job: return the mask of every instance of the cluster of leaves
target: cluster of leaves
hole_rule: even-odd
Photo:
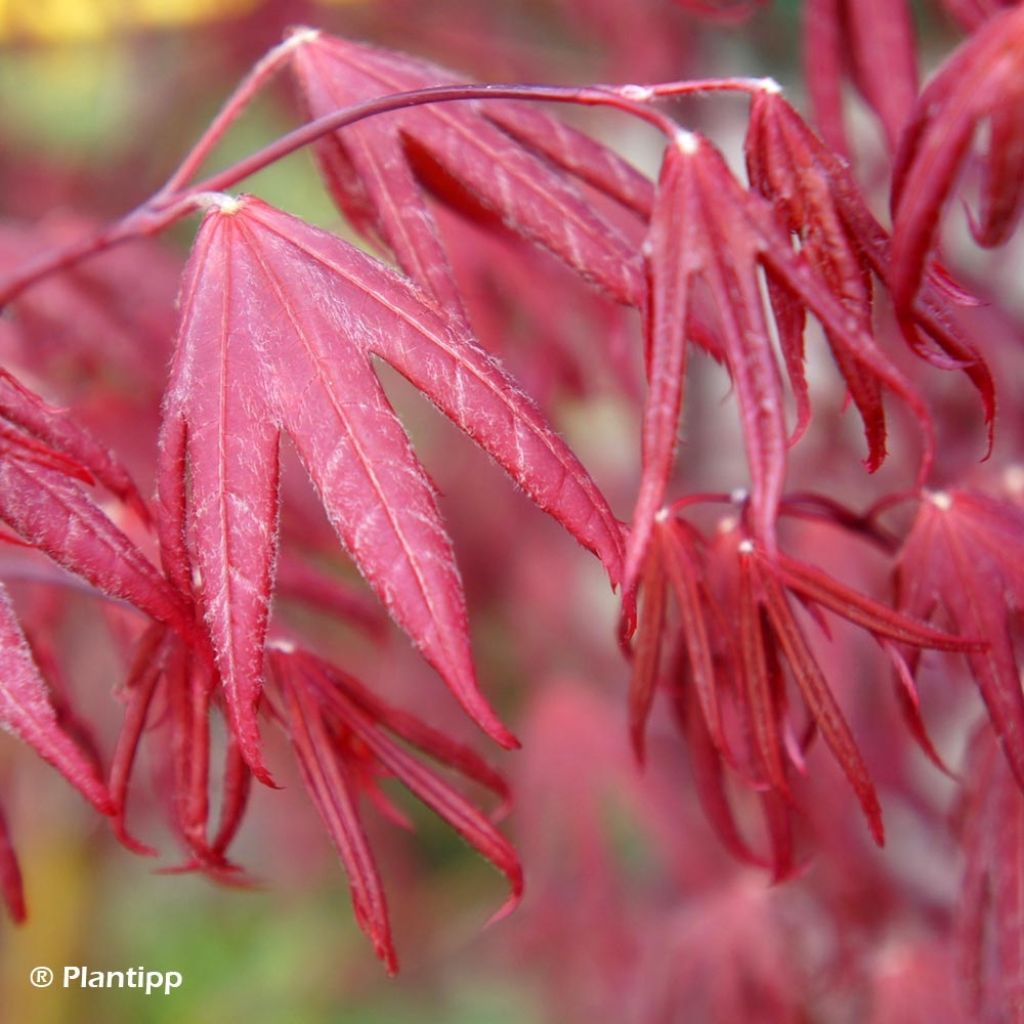
[[[5,570],[69,592],[72,577],[109,598],[112,632],[129,662],[122,733],[108,758],[60,695],[41,630],[0,591],[0,721],[64,774],[134,850],[153,853],[127,827],[128,798],[143,737],[159,743],[186,868],[243,883],[229,850],[244,818],[252,781],[275,786],[261,725],[277,726],[348,871],[357,920],[390,970],[397,968],[383,888],[360,816],[363,797],[394,823],[409,824],[379,783],[396,777],[508,877],[513,907],[524,889],[519,857],[489,816],[407,747],[509,801],[507,782],[465,743],[384,699],[321,653],[312,637],[270,619],[274,589],[378,636],[382,622],[363,594],[326,569],[339,542],[379,602],[483,732],[506,749],[519,742],[482,693],[471,651],[466,596],[436,491],[378,377],[378,361],[395,370],[501,467],[528,498],[598,558],[621,598],[620,637],[635,761],[646,760],[652,720],[660,740],[681,734],[695,793],[721,843],[777,881],[799,873],[815,841],[827,848],[809,765],[816,736],[829,749],[881,845],[883,806],[850,707],[864,700],[853,658],[825,657],[833,615],[877,641],[909,736],[944,769],[926,729],[918,689],[939,650],[951,681],[966,663],[989,713],[965,786],[966,921],[975,1006],[999,1007],[1024,970],[1012,947],[1021,927],[1011,895],[1020,880],[1019,829],[994,842],[989,819],[1017,820],[1024,781],[1024,709],[1014,629],[1024,595],[1024,510],[995,433],[996,385],[1007,356],[970,328],[979,301],[939,261],[938,223],[966,166],[979,178],[973,236],[985,248],[1009,239],[1024,207],[1024,6],[946,2],[969,34],[919,94],[914,36],[906,5],[807,0],[806,45],[816,132],[769,79],[727,79],[613,87],[472,86],[437,64],[308,29],[296,30],[258,62],[166,185],[120,221],[62,243],[54,227],[5,229],[0,300],[13,310],[0,338],[0,517],[13,555]],[[519,302],[541,324],[560,287],[614,325],[622,308],[640,311],[636,366],[607,340],[585,352],[538,345],[527,376],[577,388],[602,353],[622,394],[636,398],[642,441],[626,524],[553,424],[547,394],[531,397],[479,337],[508,330],[487,295],[489,277],[521,283]],[[677,454],[694,343],[721,365],[731,383],[746,472],[729,495],[694,490]],[[825,445],[824,462],[853,462],[851,493],[876,498],[868,511],[796,487],[803,448],[838,427],[819,408],[818,353],[828,356],[864,428],[867,474],[880,470],[895,432],[894,483],[872,493],[845,440]],[[38,397],[62,359],[102,397],[104,373],[128,373],[141,382],[135,416],[151,415],[163,389],[155,449],[112,454],[76,416]],[[128,249],[198,210],[203,218],[182,278],[170,378],[161,380],[167,324],[133,319]],[[333,200],[376,255],[253,197],[225,190],[308,144]],[[280,71],[291,75],[306,124],[235,165],[197,182],[203,162],[253,98]],[[852,168],[841,103],[843,67],[881,123],[892,166],[892,232],[875,216]],[[609,108],[652,125],[665,139],[657,183],[600,142],[537,107],[540,100]],[[670,120],[659,101],[692,94],[738,93],[749,99],[743,182],[711,138]],[[948,459],[942,371],[962,375],[977,396],[988,437],[973,452],[995,467],[974,479]],[[0,815],[0,883],[13,916],[24,916],[19,869]],[[219,814],[211,822],[212,720],[227,723]],[[763,3],[680,3],[691,15],[738,23]],[[755,985],[772,988],[773,1021],[791,1013],[775,964],[749,963]],[[600,845],[598,815],[582,798],[572,805],[579,849]],[[310,480],[329,529],[281,471],[292,452]],[[596,752],[606,740],[587,738],[588,704],[562,740]],[[843,558],[819,558],[800,525],[829,533]],[[641,1019],[656,1019],[679,996],[655,987]],[[756,942],[736,932],[722,956],[756,957]],[[882,577],[852,585],[861,558],[882,560]],[[156,483],[152,503],[133,482],[129,460]],[[672,945],[692,952],[693,931],[674,923]],[[737,890],[729,915],[749,910],[750,893]],[[717,504],[730,510],[709,527],[702,517]],[[671,815],[663,801],[645,811],[654,822]],[[672,713],[669,728],[657,717],[659,693]],[[748,1013],[732,993],[728,1014]],[[994,929],[997,955],[981,940]]]

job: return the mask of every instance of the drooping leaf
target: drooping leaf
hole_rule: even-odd
[[[885,839],[880,806],[876,791],[855,741],[817,661],[793,614],[782,585],[776,575],[769,570],[757,572],[765,607],[775,635],[792,673],[817,726],[847,777],[859,800],[876,841],[881,845]],[[763,563],[755,563],[761,571]]]
[[[986,645],[975,635],[957,637],[930,627],[850,589],[821,570],[780,553],[775,560],[779,576],[786,586],[804,598],[828,608],[845,619],[877,636],[918,647],[950,651],[978,651]]]
[[[914,385],[878,347],[863,316],[852,317],[837,289],[849,274],[832,272],[793,248],[786,228],[779,223],[766,199],[741,187],[719,151],[703,136],[680,130],[666,148],[647,250],[652,302],[648,314],[648,394],[644,425],[644,468],[627,553],[625,618],[629,621],[632,590],[670,472],[681,405],[684,331],[688,304],[699,280],[713,299],[723,357],[735,387],[751,480],[750,516],[753,535],[769,552],[776,547],[775,529],[787,470],[787,435],[784,391],[758,272],[763,270],[769,284],[785,295],[783,346],[787,364],[796,360],[797,307],[813,312],[826,331],[842,369],[864,410],[870,439],[877,438],[883,386],[907,403],[921,426],[924,439],[921,473],[930,465],[933,452],[932,425],[924,402]],[[883,454],[876,439],[871,457],[877,463]],[[805,385],[797,374],[795,388],[799,396]]]
[[[633,667],[629,695],[631,737],[634,751],[641,763],[644,759],[646,724],[661,677],[660,668],[669,619],[667,612],[670,591],[678,610],[680,641],[677,660],[684,660],[688,687],[694,690],[702,719],[702,736],[706,733],[718,754],[726,751],[713,657],[709,637],[717,611],[708,595],[698,550],[698,535],[682,522],[667,515],[656,518],[641,583],[643,603],[633,655]]]
[[[167,807],[187,852],[187,858],[177,865],[160,869],[164,873],[201,872],[223,884],[246,888],[253,882],[227,855],[228,848],[242,822],[252,775],[241,757],[236,737],[229,731],[225,746],[216,834],[211,837],[211,763],[210,722],[216,677],[211,665],[212,658],[201,637],[191,636],[185,641],[174,631],[155,625],[140,637],[129,674],[121,692],[126,711],[109,770],[109,787],[118,809],[112,826],[121,842],[136,853],[153,857],[158,852],[129,833],[127,826],[128,799],[138,751],[144,737],[153,737],[162,743],[168,795]]]
[[[956,777],[947,766],[930,738],[921,714],[918,690],[910,668],[902,654],[892,641],[884,640],[882,645],[892,664],[896,696],[899,703],[901,713],[913,737],[924,754],[938,769],[952,778]]]
[[[693,177],[692,162],[670,158],[666,154],[649,231],[644,248],[648,287],[648,306],[646,312],[648,393],[644,404],[641,481],[632,519],[633,525],[627,545],[624,586],[624,594],[630,599],[674,465],[686,370],[687,320],[693,279],[702,267],[704,257],[700,241],[699,197]]]
[[[98,777],[93,763],[60,728],[44,682],[34,662],[6,591],[0,586],[0,726],[18,736],[35,749],[38,754],[54,766],[103,814],[113,814],[114,807],[104,784]]]
[[[752,563],[753,544],[749,541],[741,541],[737,547],[739,598],[737,638],[739,649],[738,661],[744,690],[743,694],[752,734],[752,742],[759,771],[772,789],[788,799],[791,794],[783,753],[782,735],[783,728],[775,695],[778,683],[778,659],[774,649],[775,635],[762,612],[762,593]]]
[[[377,954],[392,975],[398,966],[390,930],[385,893],[368,841],[359,819],[355,793],[340,764],[327,726],[322,717],[315,698],[300,686],[289,686],[286,692],[288,727],[307,789],[341,856],[348,874],[353,905],[358,923],[373,943]]]
[[[805,751],[816,734],[823,737],[857,797],[876,842],[885,841],[880,802],[866,764],[834,691],[842,677],[811,646],[791,600],[795,597],[831,641],[826,610],[873,636],[904,673],[898,693],[910,730],[927,754],[941,767],[942,763],[924,730],[913,681],[895,644],[981,656],[987,645],[958,619],[965,636],[955,636],[927,624],[921,610],[896,610],[854,590],[813,565],[756,544],[745,525],[731,518],[706,542],[676,511],[660,514],[655,523],[642,579],[643,606],[635,647],[629,718],[635,748],[641,746],[646,719],[656,688],[666,679],[680,725],[685,732],[703,805],[726,845],[746,861],[752,857],[734,819],[723,783],[725,767],[760,796],[773,873],[780,879],[795,869],[791,812],[800,810],[800,792],[790,784],[791,768],[807,773]],[[816,514],[853,535],[865,533],[865,523],[837,503],[821,502]],[[806,514],[815,506],[814,495],[796,495],[781,502],[782,511]],[[802,725],[790,707],[788,689],[797,690],[807,715]],[[656,673],[666,644],[672,644],[673,665]],[[679,617],[665,615],[668,589],[674,596]],[[712,500],[721,501],[726,495],[707,495]]]
[[[528,399],[455,319],[447,319],[414,285],[356,248],[250,198],[224,199],[209,211],[196,242],[183,293],[181,331],[164,409],[159,478],[165,563],[172,578],[195,594],[209,631],[233,724],[247,762],[257,775],[267,778],[260,756],[256,716],[277,540],[278,447],[282,431],[288,433],[321,498],[331,524],[373,589],[478,723],[502,744],[515,742],[478,691],[469,647],[462,589],[432,489],[374,373],[369,356],[378,355],[408,379],[503,466],[528,495],[602,559],[614,581],[620,574],[621,530],[589,476]]]
[[[709,738],[718,750],[724,752],[726,747],[716,686],[714,662],[709,632],[720,625],[715,619],[718,610],[708,598],[698,551],[698,536],[684,522],[669,519],[661,528],[660,542],[668,576],[679,609],[682,640],[687,653],[690,681],[695,691]]]
[[[900,554],[897,576],[899,609],[921,619],[935,614],[941,606],[964,635],[979,641],[966,651],[967,659],[995,731],[1017,783],[1024,789],[1024,700],[1012,633],[1013,609],[1024,607],[1024,512],[1010,504],[974,491],[957,490],[931,494],[919,504],[916,520]]]
[[[317,150],[325,176],[337,202],[358,228],[383,244],[414,280],[452,308],[461,307],[436,223],[425,198],[425,189],[472,217],[499,224],[545,247],[622,303],[641,305],[642,281],[637,253],[613,224],[584,199],[570,175],[560,171],[559,166],[634,208],[642,207],[650,194],[644,178],[609,151],[533,108],[504,101],[472,102],[423,106],[350,126],[321,141]],[[451,72],[409,56],[320,34],[313,34],[294,50],[293,64],[305,105],[315,117],[349,104],[397,92],[460,82]]]
[[[835,151],[849,157],[846,128],[844,124],[842,77],[844,69],[848,71],[857,87],[882,124],[890,149],[895,150],[904,123],[917,93],[916,56],[911,13],[906,0],[809,0],[804,6],[804,67],[815,120],[823,136]]]
[[[44,552],[62,567],[79,576],[107,595],[127,601],[154,619],[182,630],[188,630],[188,614],[180,598],[159,571],[89,496],[77,481],[68,478],[67,467],[43,463],[31,456],[26,458],[9,451],[0,456],[0,518],[27,543]]]
[[[780,220],[799,242],[802,254],[813,264],[862,330],[870,330],[873,316],[874,278],[887,287],[891,264],[889,235],[873,215],[848,164],[822,142],[779,92],[763,89],[753,97],[745,148],[748,172],[753,188],[771,200]],[[969,306],[975,299],[952,286],[944,272],[933,262],[919,295],[899,322],[906,341],[917,355],[939,368],[961,370],[978,390],[992,445],[995,413],[995,389],[992,375],[976,346],[954,325],[950,302]],[[831,350],[865,424],[870,468],[877,469],[885,455],[885,422],[878,383],[831,332],[825,331]],[[802,345],[803,319],[783,288],[770,292],[787,367],[799,410],[806,403]]]
[[[210,717],[216,679],[208,654],[176,643],[170,652],[162,681],[169,727],[170,765],[173,772],[173,808],[177,828],[188,847],[189,857],[183,864],[170,870],[181,872],[201,870],[226,883],[246,885],[245,879],[236,866],[227,862],[222,854],[212,848],[208,835],[210,819]]]
[[[9,372],[0,369],[0,416],[43,443],[75,460],[110,491],[135,510],[144,521],[148,521],[148,510],[127,470],[65,411],[49,405],[23,385]]]
[[[523,893],[523,873],[514,849],[480,811],[449,785],[387,737],[371,718],[354,705],[346,701],[343,694],[336,693],[333,705],[338,708],[340,720],[352,730],[353,735],[361,739],[380,766],[404,784],[421,801],[458,832],[476,849],[506,875],[511,891],[508,900],[489,919],[494,922],[504,917],[518,905]]]
[[[739,861],[757,867],[767,867],[769,862],[755,853],[744,838],[730,803],[725,782],[725,772],[720,750],[712,741],[706,726],[704,715],[696,702],[696,696],[687,676],[683,676],[670,684],[670,691],[677,720],[686,738],[687,748],[697,796],[709,823],[727,850]]]
[[[128,792],[136,756],[157,687],[171,654],[169,639],[165,630],[158,626],[152,626],[140,639],[131,669],[122,690],[122,696],[125,706],[125,715],[111,761],[108,777],[108,785],[117,809],[113,822],[114,833],[122,843],[137,853],[154,857],[156,850],[136,839],[128,832],[125,821],[127,812]]]
[[[378,774],[396,778],[506,875],[512,892],[507,903],[490,918],[496,921],[514,908],[522,896],[523,873],[514,849],[480,810],[387,734],[392,732],[427,754],[506,796],[506,783],[472,751],[440,736],[424,723],[372,696],[359,682],[325,662],[302,651],[275,651],[272,655],[272,674],[283,694],[287,715],[286,723],[310,793],[337,846],[348,871],[356,915],[391,973],[396,965],[384,892],[359,815],[358,797],[362,791],[396,824],[409,828],[409,821],[386,799],[377,784]]]
[[[934,244],[939,218],[969,153],[972,140],[983,121],[990,122],[988,146],[982,157],[981,214],[972,226],[980,245],[996,246],[1008,238],[1024,209],[1024,190],[1020,184],[1024,167],[1024,131],[1019,114],[1024,100],[1024,8],[1017,6],[993,17],[950,56],[921,93],[906,126],[894,171],[892,192],[893,230],[891,287],[898,309],[908,310],[919,289]]]
[[[354,704],[360,712],[412,746],[455,771],[489,789],[502,800],[503,805],[509,801],[510,793],[505,778],[471,748],[427,724],[419,718],[384,701],[353,677],[320,660],[315,660],[316,675],[321,682],[321,692],[328,704],[341,691],[348,704]],[[325,686],[329,683],[334,685],[330,690]]]

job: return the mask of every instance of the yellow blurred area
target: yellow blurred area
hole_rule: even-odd
[[[125,123],[130,123],[138,91],[134,66],[123,43],[115,37],[96,40],[82,40],[62,45],[35,46],[6,53],[0,61],[0,122],[6,147],[61,155],[61,160],[91,158],[108,160]]]
[[[142,28],[165,28],[189,26],[248,13],[260,6],[263,0],[0,0],[0,43],[16,41],[55,43],[103,39],[122,32]],[[367,0],[318,0],[324,7],[355,6]]]
[[[90,936],[85,923],[93,919],[95,910],[89,889],[92,870],[86,849],[72,840],[70,832],[41,828],[21,844],[19,852],[23,864],[30,917],[6,945],[0,968],[0,990],[3,994],[4,1020],[26,1024],[60,1024],[75,1017],[75,993],[58,985],[42,991],[24,983],[30,971],[39,965],[77,964],[89,946]]]
[[[0,42],[18,41],[57,42],[100,39],[134,28],[185,26],[246,13],[260,5],[260,0],[0,0]]]

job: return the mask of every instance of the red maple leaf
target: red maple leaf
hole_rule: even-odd
[[[849,166],[821,141],[780,93],[762,89],[753,97],[745,147],[747,167],[752,186],[771,200],[779,219],[798,241],[802,252],[865,332],[872,329],[875,278],[885,286],[889,278],[891,241],[887,232],[873,215]],[[992,445],[995,413],[995,389],[992,375],[975,345],[957,330],[949,303],[972,304],[973,298],[959,291],[937,266],[933,266],[909,313],[901,317],[901,327],[907,343],[917,355],[942,369],[961,369],[979,391]],[[804,311],[785,290],[769,283],[769,292],[780,336],[780,344],[799,413],[795,437],[806,428],[811,414],[804,370]],[[831,350],[864,423],[869,448],[868,467],[876,470],[885,454],[886,430],[879,383],[826,331]]]
[[[1024,208],[1024,133],[1020,113],[1024,100],[1024,7],[1016,6],[991,18],[949,57],[921,93],[906,125],[894,169],[892,190],[893,232],[891,288],[898,308],[908,309],[919,289],[935,237],[940,213],[956,183],[958,173],[970,156],[971,143],[980,126],[987,125],[988,136],[980,157],[980,209],[970,224],[976,240],[983,246],[998,246],[1010,236]]]
[[[480,810],[392,738],[397,737],[441,763],[507,799],[508,791],[503,779],[473,751],[374,696],[356,680],[316,657],[300,651],[275,650],[271,656],[272,674],[280,689],[282,706],[278,713],[290,736],[306,786],[344,862],[349,878],[357,921],[373,942],[377,953],[393,974],[397,969],[384,891],[359,815],[358,800],[361,791],[367,793],[387,817],[404,827],[410,824],[378,787],[378,777],[395,777],[505,874],[512,890],[508,902],[492,916],[492,922],[515,908],[523,891],[523,873],[514,849]]]
[[[428,191],[474,219],[506,228],[545,247],[618,300],[635,306],[642,303],[642,274],[635,246],[582,193],[578,185],[583,181],[635,211],[647,211],[651,184],[611,151],[528,104],[500,101],[472,101],[404,110],[337,131],[317,144],[316,151],[332,194],[355,227],[391,251],[404,271],[454,310],[463,307],[426,195]],[[312,116],[320,116],[357,101],[425,87],[456,83],[461,80],[445,69],[405,55],[312,32],[294,51],[293,64],[304,102]]]
[[[897,576],[899,609],[913,616],[928,619],[943,609],[961,632],[985,641],[983,648],[967,654],[969,666],[988,710],[989,717],[1017,782],[1024,790],[1024,703],[1012,629],[1015,613],[1024,606],[1024,513],[1017,506],[977,492],[958,489],[930,494],[919,505],[917,517],[900,553]]]
[[[22,543],[35,548],[106,595],[128,602],[151,618],[186,633],[191,627],[187,608],[157,568],[81,486],[101,483],[131,509],[141,522],[149,523],[150,513],[125,467],[66,411],[49,405],[7,372],[0,369],[0,521],[12,529]]]
[[[143,520],[149,515],[126,470],[65,411],[51,407],[5,372],[0,370],[0,521],[13,530],[19,541],[42,552],[108,596],[128,602],[154,619],[186,632],[190,626],[185,605],[156,568],[88,494],[81,484],[98,480],[133,507]],[[97,775],[95,764],[63,730],[41,674],[4,590],[0,587],[0,723],[23,738],[58,769],[103,813],[114,813],[114,805]]]
[[[109,788],[115,802],[114,832],[121,841],[137,853],[154,856],[157,851],[129,834],[126,825],[129,790],[141,737],[149,721],[159,722],[166,741],[167,790],[173,820],[188,849],[189,860],[172,871],[200,869],[226,883],[246,884],[238,868],[227,860],[226,851],[241,822],[252,778],[233,733],[229,732],[225,758],[219,828],[213,839],[208,838],[210,765],[210,714],[216,680],[209,649],[202,643],[183,643],[173,632],[155,624],[140,638],[131,670],[121,692],[126,711],[109,770]]]
[[[631,726],[635,749],[642,754],[647,720],[659,681],[666,680],[688,739],[701,798],[710,819],[728,847],[745,860],[760,862],[747,848],[732,820],[722,784],[722,763],[735,769],[765,796],[793,800],[788,778],[790,762],[803,770],[803,757],[786,695],[786,676],[792,679],[813,726],[827,743],[857,796],[876,841],[883,842],[881,811],[872,780],[829,682],[829,674],[815,654],[792,604],[795,597],[823,628],[825,610],[868,632],[884,646],[895,641],[917,647],[977,653],[984,645],[945,634],[858,593],[821,570],[778,551],[770,553],[757,546],[743,528],[720,530],[709,544],[683,520],[666,514],[655,521],[643,575],[644,603],[637,639],[630,693]],[[768,800],[763,808],[772,844],[772,864],[777,878],[792,869],[785,804]],[[679,635],[679,655],[673,672],[663,675],[660,668],[666,638],[675,628]],[[667,614],[670,593],[679,614],[674,624]],[[727,723],[739,720],[743,727],[730,730]]]
[[[33,747],[38,754],[53,765],[103,814],[113,814],[112,802],[91,760],[60,727],[44,681],[34,661],[5,590],[0,586],[0,726],[14,733]]]
[[[130,507],[141,522],[149,522],[149,513],[126,469],[64,410],[50,406],[5,371],[0,369],[0,520],[15,533],[11,540],[45,553],[56,563],[110,597],[128,602],[150,617],[187,635],[191,630],[187,609],[179,596],[143,553],[81,486],[100,482]],[[47,680],[20,625],[5,589],[0,585],[0,726],[19,736],[62,773],[97,809],[120,820],[123,794],[109,791],[101,779],[98,759],[85,737],[76,735],[78,720],[59,693],[51,694]],[[4,823],[0,820],[0,888],[16,921],[24,918],[24,905],[17,864]]]
[[[97,481],[133,509],[143,522],[149,522],[149,512],[127,470],[66,411],[49,405],[23,385],[10,373],[0,368],[0,415],[8,424],[3,435],[26,451],[31,447],[38,453],[50,452],[50,460],[58,458],[70,475],[89,483]]]
[[[682,403],[690,312],[700,284],[713,297],[722,353],[736,390],[751,481],[751,520],[754,537],[771,552],[775,546],[775,525],[786,474],[789,434],[786,424],[782,380],[758,277],[762,269],[769,284],[788,297],[787,311],[810,309],[824,325],[847,373],[865,388],[889,388],[913,409],[926,434],[925,466],[930,460],[929,417],[914,386],[876,345],[863,320],[852,317],[835,293],[833,276],[818,272],[814,262],[793,249],[788,234],[762,196],[743,190],[718,150],[706,138],[682,130],[665,150],[657,198],[645,247],[649,280],[647,339],[648,394],[644,409],[642,475],[627,551],[624,589],[628,621],[630,599],[673,467]],[[870,409],[880,416],[881,402],[873,390]],[[803,356],[787,348],[789,364]]]
[[[481,727],[506,746],[516,743],[479,692],[470,653],[462,587],[432,489],[377,379],[369,358],[377,355],[401,373],[506,469],[534,501],[601,557],[614,581],[620,573],[621,529],[586,472],[528,399],[457,321],[449,318],[412,283],[349,244],[251,198],[218,197],[203,223],[185,276],[180,334],[164,408],[159,473],[162,548],[167,571],[184,593],[194,593],[212,643],[232,722],[248,765],[265,781],[256,721],[277,542],[278,452],[281,432],[289,434],[336,532],[381,600]]]
[[[843,114],[842,74],[845,69],[882,123],[890,150],[896,150],[902,127],[917,94],[917,68],[912,16],[906,0],[807,0],[803,9],[804,31],[803,46],[807,85],[815,120],[823,136],[836,152],[850,156]]]

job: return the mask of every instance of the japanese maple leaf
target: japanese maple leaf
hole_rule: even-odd
[[[871,777],[829,681],[836,671],[821,664],[794,609],[794,598],[825,628],[824,610],[868,632],[884,646],[896,642],[918,648],[979,653],[983,645],[941,632],[864,596],[817,568],[778,551],[771,554],[759,549],[741,529],[720,529],[709,545],[685,522],[666,514],[655,521],[643,577],[644,599],[630,690],[630,724],[635,751],[642,756],[647,718],[662,674],[659,670],[665,638],[674,631],[666,608],[671,594],[677,609],[680,650],[673,696],[690,744],[699,794],[711,820],[731,850],[745,860],[757,862],[739,838],[721,782],[721,761],[742,768],[762,794],[771,791],[791,804],[787,760],[802,768],[802,758],[786,696],[785,675],[792,679],[809,716],[848,779],[878,843],[884,838],[880,806]],[[765,807],[766,823],[772,838],[772,865],[778,878],[793,867],[788,840],[772,817],[786,805]],[[726,726],[734,703],[746,725],[732,739]]]
[[[105,594],[127,601],[154,619],[187,633],[189,628],[187,608],[164,577],[80,485],[99,480],[133,506],[143,518],[149,516],[127,472],[101,445],[62,411],[48,406],[6,373],[0,375],[0,521],[12,529],[24,543],[39,550]]]
[[[897,578],[900,610],[920,618],[932,617],[940,606],[961,631],[985,641],[985,647],[968,654],[969,667],[988,710],[990,720],[1018,785],[1024,790],[1024,699],[1013,631],[1014,613],[1024,607],[1024,512],[1013,505],[978,492],[958,489],[933,493],[920,503],[914,524],[900,554]]]
[[[847,157],[849,147],[844,123],[841,74],[846,63],[858,89],[881,121],[890,150],[896,149],[902,127],[917,94],[917,72],[912,17],[906,0],[809,0],[804,6],[804,59],[808,89],[816,121],[824,137],[833,149]]]
[[[849,166],[823,143],[778,92],[762,89],[753,97],[745,148],[748,173],[753,188],[771,200],[779,219],[799,242],[802,255],[814,267],[864,331],[871,331],[875,290],[873,276],[884,285],[890,275],[890,237],[868,208]],[[932,266],[919,295],[900,323],[906,340],[916,354],[939,368],[963,370],[981,396],[991,446],[995,412],[995,390],[992,375],[976,347],[956,329],[950,301],[965,305],[975,301],[951,283],[938,267]],[[771,281],[767,282],[779,332],[781,349],[798,408],[797,437],[811,418],[804,367],[804,312],[799,303]],[[875,470],[884,458],[886,433],[880,386],[826,330],[826,337],[853,401],[864,420],[869,449],[868,467]]]
[[[642,474],[627,551],[624,588],[625,619],[630,623],[635,586],[674,465],[682,407],[690,312],[702,286],[715,302],[722,354],[736,390],[751,480],[751,513],[754,535],[769,551],[775,548],[775,524],[786,474],[789,445],[782,380],[759,279],[762,269],[769,286],[790,297],[783,311],[810,310],[828,333],[834,351],[841,353],[848,379],[855,375],[862,388],[887,388],[909,405],[922,427],[926,446],[922,465],[930,464],[932,440],[928,412],[914,386],[879,348],[864,323],[853,317],[832,290],[832,281],[803,253],[795,253],[787,231],[780,225],[766,199],[743,189],[712,142],[696,134],[681,130],[665,150],[656,201],[644,247],[650,293],[647,321],[647,392],[643,423]],[[786,362],[794,363],[793,345],[783,345]],[[784,340],[792,334],[779,325]],[[873,406],[882,409],[876,395]]]
[[[228,861],[226,852],[241,823],[251,783],[251,773],[242,758],[236,737],[229,730],[221,775],[221,789],[217,833],[210,838],[210,779],[211,775],[210,716],[215,680],[208,651],[204,644],[183,643],[179,635],[156,624],[140,637],[131,670],[120,691],[126,711],[109,770],[109,787],[117,809],[112,825],[120,841],[137,853],[154,856],[158,851],[132,836],[125,825],[129,794],[139,744],[151,723],[165,742],[164,760],[168,768],[166,792],[174,823],[188,850],[189,859],[174,871],[201,870],[222,882],[243,886],[248,881],[237,866]]]
[[[491,100],[419,107],[368,120],[334,133],[318,143],[316,151],[333,196],[357,229],[382,244],[414,280],[455,310],[462,305],[426,194],[430,192],[466,214],[490,224],[498,224],[548,249],[620,302],[639,306],[642,300],[642,275],[636,247],[580,193],[580,179],[636,211],[649,205],[650,182],[606,148],[526,104]],[[349,104],[397,92],[460,82],[446,69],[397,53],[312,32],[293,52],[293,66],[305,106],[316,117]]]
[[[98,481],[135,511],[144,522],[148,521],[149,513],[130,476],[114,457],[74,420],[68,412],[49,405],[22,384],[10,372],[0,369],[0,417],[19,433],[21,447],[35,443],[38,451],[40,445],[62,454],[70,460],[71,475],[76,475],[88,482]]]
[[[191,630],[187,607],[161,573],[91,498],[82,484],[100,482],[134,510],[142,521],[148,521],[148,511],[125,468],[65,411],[49,405],[5,371],[0,370],[0,521],[14,532],[19,542],[40,551],[108,596],[127,601],[154,619],[187,635]],[[99,777],[95,756],[78,742],[49,689],[4,589],[0,585],[0,726],[19,736],[62,773],[103,814],[120,815],[122,794],[111,795]],[[24,916],[17,865],[2,822],[0,822],[0,888],[16,918]]]
[[[12,530],[22,544],[37,549],[108,596],[129,602],[152,618],[187,633],[187,609],[159,571],[91,498],[81,484],[99,480],[145,518],[149,515],[125,469],[65,411],[49,406],[5,371],[0,371],[0,522]],[[114,805],[98,777],[94,762],[62,726],[46,685],[4,590],[0,586],[0,725],[21,737],[68,778],[102,813],[114,813]]]
[[[614,581],[620,576],[621,530],[590,477],[528,399],[455,318],[449,318],[411,282],[345,242],[247,196],[238,200],[218,197],[201,227],[185,276],[180,334],[164,408],[159,469],[162,546],[168,573],[185,592],[193,591],[209,632],[232,720],[245,760],[264,781],[256,718],[277,542],[278,450],[282,431],[290,435],[336,533],[386,607],[481,727],[506,746],[515,743],[476,688],[461,584],[432,488],[372,369],[370,357],[375,354],[401,373],[506,469],[532,498],[602,559]]]
[[[1024,98],[1024,7],[1016,6],[992,17],[948,58],[920,95],[907,123],[894,169],[892,193],[893,231],[891,288],[898,307],[907,310],[918,291],[938,228],[939,214],[951,195],[959,172],[970,156],[972,140],[983,126],[987,131],[979,163],[981,173],[979,210],[970,223],[977,243],[988,248],[1007,241],[1024,210],[1024,124],[1020,114]]]
[[[271,654],[271,673],[282,693],[280,717],[291,738],[305,784],[342,857],[349,876],[355,915],[391,974],[397,970],[384,890],[359,813],[359,794],[365,793],[384,815],[400,826],[412,827],[407,817],[392,804],[379,785],[379,778],[396,778],[506,875],[511,891],[508,901],[490,919],[497,920],[515,908],[523,892],[523,872],[514,850],[487,817],[445,780],[398,743],[393,736],[441,764],[507,798],[508,788],[500,775],[472,751],[406,713],[376,698],[354,678],[304,652],[278,649]]]
[[[5,590],[0,586],[0,726],[18,736],[33,747],[38,754],[53,765],[103,814],[114,813],[111,800],[90,759],[60,727],[44,681],[34,661]]]

